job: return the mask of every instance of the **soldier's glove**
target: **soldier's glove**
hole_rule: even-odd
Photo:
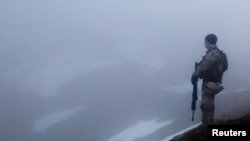
[[[198,80],[198,76],[192,75],[191,82],[194,86],[195,84]]]

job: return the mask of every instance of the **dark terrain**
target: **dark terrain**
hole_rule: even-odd
[[[180,135],[175,136],[171,141],[207,141],[206,132],[208,130],[203,130],[202,126],[200,125]],[[246,114],[241,116],[228,119],[217,119],[215,122],[216,125],[249,125],[250,123],[250,113],[248,113]]]

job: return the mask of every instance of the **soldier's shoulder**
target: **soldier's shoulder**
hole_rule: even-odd
[[[213,49],[209,51],[206,57],[207,60],[211,60],[211,61],[216,59],[217,57],[220,53],[218,49]]]
[[[209,52],[221,52],[221,50],[217,47],[215,48],[214,48]]]
[[[211,55],[216,56],[220,54],[221,50],[217,48],[212,49],[209,53]]]

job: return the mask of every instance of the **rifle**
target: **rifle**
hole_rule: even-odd
[[[196,109],[196,100],[198,99],[197,92],[197,86],[198,78],[197,78],[195,83],[193,85],[192,102],[191,106],[192,112],[192,122],[194,119],[194,112]],[[195,61],[195,71],[197,69],[198,65],[197,61],[196,63]]]

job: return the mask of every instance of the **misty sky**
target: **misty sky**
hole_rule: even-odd
[[[0,97],[0,115],[11,112],[0,120],[7,120],[14,115],[21,115],[19,109],[24,104],[24,108],[35,107],[37,113],[31,110],[28,116],[38,131],[49,127],[48,123],[57,123],[58,121],[49,119],[53,117],[61,117],[71,118],[68,113],[76,113],[83,110],[88,114],[92,114],[88,110],[98,109],[94,104],[97,100],[103,109],[118,117],[114,112],[120,112],[127,100],[131,106],[142,108],[149,101],[151,106],[160,107],[166,103],[159,93],[153,101],[146,99],[155,97],[151,93],[167,91],[183,94],[177,98],[171,95],[170,103],[174,103],[191,90],[190,78],[194,68],[194,63],[201,60],[203,55],[205,55],[204,38],[209,32],[218,35],[218,47],[228,54],[229,68],[224,77],[224,85],[228,93],[230,88],[249,90],[250,68],[249,62],[250,58],[250,20],[249,16],[250,10],[250,2],[246,0],[187,0],[52,0],[0,0]],[[132,129],[124,124],[136,121],[139,113],[131,110],[136,118],[123,123],[125,131],[118,130],[114,133],[110,131],[106,138],[114,136],[111,140],[124,135],[131,130],[140,129],[145,126],[140,124]],[[156,121],[159,117],[149,119],[140,119],[145,123],[151,126],[157,125]],[[30,101],[28,94],[40,99],[33,103],[18,103],[20,101]],[[170,123],[173,119],[166,118],[161,125],[159,123],[155,130]],[[101,110],[88,117],[92,119],[95,115],[107,114]],[[162,112],[165,108],[158,111],[151,107],[152,113]],[[135,99],[131,93],[139,93]],[[144,136],[145,132],[133,136]],[[44,116],[46,123],[39,119]],[[0,131],[5,129],[0,126]],[[117,105],[122,106],[115,109]],[[146,114],[144,110],[141,115]],[[120,91],[120,94],[113,94]],[[10,128],[6,128],[7,133]],[[118,81],[120,77],[122,82]],[[13,105],[9,107],[4,105]],[[57,100],[61,102],[53,102]]]
[[[147,0],[129,1],[120,1],[111,0],[105,1],[76,0],[68,1],[64,0],[38,1],[24,0],[20,1],[14,0],[1,0],[0,11],[0,21],[1,29],[0,36],[1,40],[0,44],[1,62],[1,83],[12,82],[17,80],[26,87],[34,89],[41,95],[51,95],[56,93],[56,88],[63,82],[81,73],[87,72],[99,67],[119,63],[127,60],[144,63],[149,66],[150,71],[160,69],[164,66],[176,67],[178,71],[178,66],[184,65],[189,74],[194,61],[200,60],[205,51],[203,44],[204,36],[209,33],[215,33],[218,37],[218,46],[230,55],[230,59],[245,60],[248,55],[249,49],[249,34],[250,20],[248,16],[250,12],[249,7],[250,2],[244,1],[211,1],[207,2],[199,1],[191,1],[185,2],[178,0],[163,0],[157,1]]]

